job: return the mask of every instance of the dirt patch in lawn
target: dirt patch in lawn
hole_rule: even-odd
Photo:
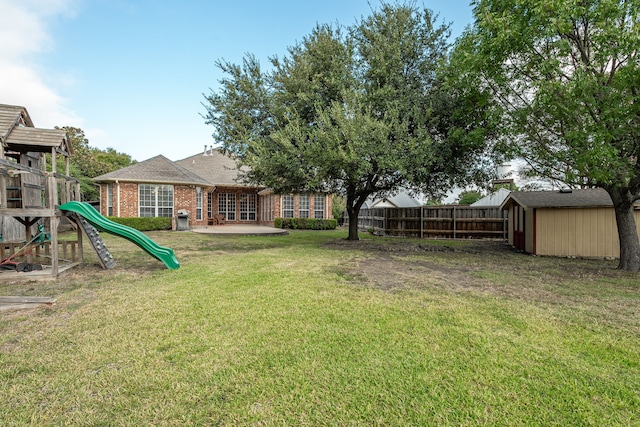
[[[435,288],[448,291],[461,292],[470,291],[493,294],[511,298],[558,303],[581,300],[592,292],[599,295],[602,289],[591,289],[596,282],[622,283],[636,277],[615,269],[616,261],[573,259],[550,257],[536,257],[520,252],[502,241],[479,240],[449,241],[423,241],[384,238],[386,239],[366,239],[358,241],[338,241],[327,244],[330,249],[357,251],[357,255],[344,264],[347,275],[357,278],[359,283],[388,291]]]
[[[501,241],[421,241],[406,239],[373,238],[355,242],[345,241],[328,243],[327,247],[337,250],[350,250],[355,256],[345,258],[344,275],[353,286],[367,286],[387,292],[415,291],[457,293],[469,293],[551,307],[566,307],[574,315],[590,319],[599,324],[623,328],[640,336],[640,282],[637,275],[617,270],[617,260],[576,259],[532,256],[518,251]]]

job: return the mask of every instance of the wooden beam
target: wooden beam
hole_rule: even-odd
[[[58,234],[59,216],[54,216],[49,218],[50,223],[51,243],[52,251],[51,255],[52,257],[52,276],[57,277],[59,273],[59,264],[58,259],[59,255],[58,240]]]
[[[23,217],[25,218],[14,216],[15,219],[26,227],[28,232],[30,227],[39,221],[41,217]]]
[[[21,304],[28,303],[47,304],[51,304],[55,302],[55,299],[50,297],[21,296],[0,296],[0,304]]]
[[[21,217],[51,217],[55,215],[55,209],[39,208],[17,208],[15,209],[3,207],[4,208],[0,208],[0,216]]]
[[[54,147],[52,147],[51,156],[52,156],[51,160],[52,172],[55,173],[57,172],[57,163],[56,148]]]
[[[80,263],[84,265],[83,243],[83,232],[82,227],[76,225],[77,236],[78,246],[77,251],[78,249],[78,259]],[[75,224],[72,220],[71,223]]]

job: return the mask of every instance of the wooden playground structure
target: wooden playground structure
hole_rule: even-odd
[[[64,215],[58,208],[63,203],[80,200],[80,182],[69,175],[69,159],[72,154],[72,149],[64,130],[35,128],[25,107],[0,104],[0,229],[2,234],[0,241],[0,280],[28,276],[30,280],[55,280],[59,274],[83,262],[82,231],[77,227],[76,239],[58,240],[59,227]],[[58,161],[64,161],[64,173],[57,173]]]

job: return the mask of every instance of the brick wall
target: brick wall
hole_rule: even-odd
[[[273,198],[274,217],[282,217],[282,199],[281,195],[271,194],[258,197],[256,188],[233,187],[217,187],[212,194],[212,214],[218,214],[218,196],[222,193],[236,194],[236,220],[230,223],[256,224],[273,225],[272,221],[262,221],[263,198]],[[202,220],[196,220],[196,186],[174,185],[174,215],[180,210],[185,210],[189,212],[190,226],[203,226],[208,224],[208,194],[212,187],[202,187],[203,200],[202,205]],[[113,215],[123,217],[138,217],[138,183],[123,183],[113,184]],[[256,221],[240,221],[240,194],[256,194]],[[107,216],[107,184],[100,184],[100,211],[102,215]],[[332,218],[332,198],[327,193],[324,197],[324,218]],[[314,194],[309,194],[309,217],[314,218],[315,200]],[[294,217],[299,217],[300,195],[294,195]]]
[[[116,199],[114,202],[114,215],[122,217],[137,217],[139,212],[138,205],[138,187],[137,183],[121,183],[115,186],[114,191],[114,196]],[[117,206],[119,196],[119,210]]]
[[[138,187],[136,183],[113,183],[113,216],[128,217],[138,217]],[[100,213],[104,216],[108,216],[107,189],[107,184],[100,184]]]

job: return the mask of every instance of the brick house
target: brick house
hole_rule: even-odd
[[[213,224],[214,215],[223,215],[227,224],[250,224],[273,225],[275,218],[313,218],[326,219],[331,218],[332,202],[330,195],[325,193],[279,195],[264,187],[253,186],[242,183],[235,161],[218,149],[211,149],[184,159],[174,162],[161,155],[94,178],[95,182],[100,185],[100,211],[102,215],[121,217],[153,217],[158,216],[173,217],[181,210],[189,212],[189,226],[201,226]]]

